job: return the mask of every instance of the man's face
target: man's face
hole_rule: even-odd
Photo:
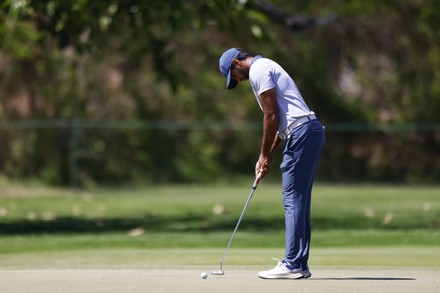
[[[234,58],[233,63],[231,66],[231,77],[238,82],[244,81],[249,79],[249,73],[242,65],[241,61],[235,59]]]

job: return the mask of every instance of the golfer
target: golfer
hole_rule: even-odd
[[[239,82],[249,80],[258,103],[263,112],[263,132],[259,156],[255,169],[255,175],[263,178],[268,174],[272,161],[272,154],[282,139],[284,143],[283,160],[280,167],[282,175],[282,194],[285,211],[285,233],[286,243],[284,258],[271,270],[259,272],[258,277],[266,279],[294,279],[309,278],[311,274],[308,265],[311,234],[310,214],[311,200],[311,193],[316,171],[325,143],[325,130],[316,117],[314,112],[309,109],[293,80],[285,70],[274,61],[259,55],[253,56],[236,48],[232,48],[223,53],[219,61],[220,72],[226,77],[226,89],[234,89]]]

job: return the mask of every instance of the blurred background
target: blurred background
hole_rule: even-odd
[[[13,180],[34,180],[56,186],[84,187],[98,185],[133,186],[141,184],[179,182],[196,183],[253,174],[254,163],[257,159],[262,127],[262,115],[248,84],[241,84],[233,91],[226,90],[224,78],[218,70],[218,58],[229,47],[238,47],[253,54],[261,54],[280,63],[295,80],[308,104],[327,128],[327,146],[319,168],[317,180],[336,182],[382,182],[424,184],[438,184],[440,176],[440,0],[377,1],[349,0],[345,1],[217,0],[154,0],[142,1],[120,0],[102,1],[80,0],[1,0],[0,8],[0,176]],[[275,164],[271,176],[280,179]]]

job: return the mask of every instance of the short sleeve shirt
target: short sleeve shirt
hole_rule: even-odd
[[[249,80],[258,103],[262,110],[262,106],[259,97],[262,93],[270,89],[276,88],[276,98],[279,111],[279,126],[278,131],[283,131],[286,127],[300,118],[314,113],[309,108],[305,102],[294,81],[282,67],[274,61],[267,58],[255,56],[249,72]]]

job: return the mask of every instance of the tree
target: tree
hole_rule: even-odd
[[[65,184],[69,181],[70,146],[71,133],[77,133],[79,142],[80,181],[125,182],[140,180],[162,181],[173,180],[208,180],[226,173],[251,172],[258,135],[253,126],[248,126],[246,131],[220,130],[207,130],[202,126],[225,121],[232,125],[261,120],[261,114],[246,85],[227,93],[222,86],[225,80],[218,72],[218,57],[227,47],[236,46],[270,57],[280,62],[291,74],[299,85],[308,102],[331,131],[331,125],[338,122],[379,123],[438,123],[439,99],[439,63],[438,0],[421,3],[414,1],[369,1],[353,0],[335,4],[315,0],[294,2],[251,0],[247,1],[221,0],[205,1],[151,0],[147,1],[115,0],[110,1],[72,0],[25,1],[7,0],[0,5],[0,81],[0,116],[3,121],[16,121],[20,119],[83,119],[84,124],[78,133],[58,130],[3,131],[5,143],[0,148],[1,173],[18,177],[38,176],[50,182]],[[438,134],[434,131],[421,132],[416,130],[412,133],[364,132],[330,133],[320,176],[333,179],[364,178],[411,181],[424,180],[438,180],[438,163],[431,159],[438,157]],[[147,128],[98,128],[91,121],[119,120],[150,121]],[[161,131],[155,128],[158,122],[172,126],[174,130]],[[186,128],[187,123],[199,123],[200,129]]]

